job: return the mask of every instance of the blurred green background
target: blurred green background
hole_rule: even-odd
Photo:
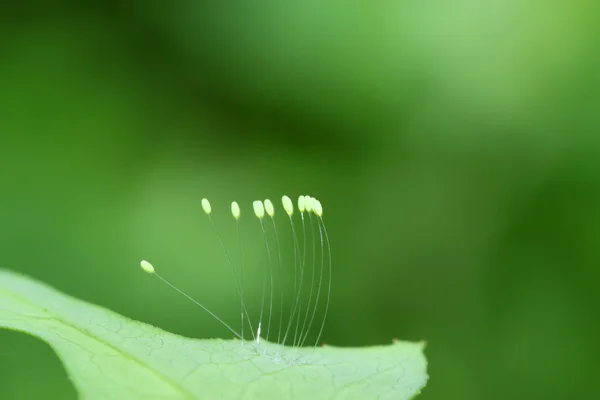
[[[201,310],[138,270],[139,259],[151,259],[164,275],[231,322],[237,314],[237,298],[223,254],[200,208],[200,197],[211,198],[217,224],[226,225],[228,202],[308,193],[322,200],[333,248],[335,278],[329,319],[322,339],[331,345],[358,346],[388,343],[394,338],[427,341],[430,381],[421,399],[596,398],[600,328],[598,321],[600,241],[600,43],[599,6],[595,0],[417,1],[326,2],[316,1],[138,2],[2,2],[0,15],[0,266],[28,274],[69,294],[182,335],[203,338],[231,336]],[[0,330],[0,399],[75,398],[75,393],[60,362],[47,345],[24,335]]]

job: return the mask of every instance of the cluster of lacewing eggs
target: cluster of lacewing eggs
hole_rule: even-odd
[[[324,282],[323,276],[326,264],[328,278],[324,314],[319,332],[314,346],[317,345],[322,333],[329,305],[331,286],[331,253],[328,235],[322,217],[323,211],[321,203],[315,197],[299,196],[296,206],[301,218],[303,241],[303,251],[300,250],[300,242],[297,238],[297,230],[292,219],[295,209],[293,202],[288,196],[283,196],[281,203],[284,210],[288,217],[294,240],[294,269],[293,304],[289,312],[288,322],[286,331],[282,330],[283,315],[280,316],[280,323],[277,340],[277,344],[286,344],[288,334],[293,336],[293,347],[299,347],[303,346],[307,338],[315,317]],[[244,330],[245,322],[249,325],[252,337],[251,344],[257,347],[260,343],[266,285],[269,281],[270,306],[268,316],[268,329],[270,330],[274,296],[273,271],[270,252],[263,220],[266,214],[273,222],[273,227],[277,240],[277,252],[281,264],[281,251],[274,220],[275,208],[271,200],[267,199],[263,201],[257,200],[253,202],[252,206],[254,214],[259,221],[265,240],[269,261],[269,266],[265,269],[271,275],[269,280],[264,274],[263,297],[260,315],[256,329],[254,329],[244,301],[243,290],[236,274],[236,270],[225,248],[226,255],[234,277],[241,303],[241,334],[202,304],[172,284],[160,275],[151,263],[145,260],[141,261],[140,266],[147,273],[154,275],[166,284],[199,306],[224,326],[244,343]],[[303,283],[307,259],[306,253],[307,247],[307,225],[313,235],[312,247],[313,251],[312,279]],[[317,269],[315,240],[317,236],[314,227],[316,223],[318,230],[320,256],[320,267],[318,281],[315,276]],[[211,218],[212,205],[205,197],[201,202],[202,209],[209,218],[217,234],[218,232]],[[303,285],[310,285],[310,294],[304,311],[302,309],[302,295]],[[234,201],[231,205],[231,214],[238,223],[241,213],[239,204]],[[300,332],[301,312],[305,314]],[[295,330],[291,329],[295,319],[296,325]],[[305,223],[305,214],[307,217],[309,224]],[[283,300],[281,300],[281,310],[283,310]],[[223,242],[219,235],[219,239],[224,248]],[[237,226],[239,236],[239,222]],[[312,317],[309,316],[312,309]],[[267,340],[269,335],[267,330]]]

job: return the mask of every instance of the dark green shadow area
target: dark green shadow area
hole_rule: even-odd
[[[0,399],[6,400],[45,399],[55,399],[68,400],[77,398],[75,390],[69,379],[61,362],[52,349],[45,343],[31,336],[21,333],[0,329]]]

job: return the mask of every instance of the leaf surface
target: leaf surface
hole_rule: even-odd
[[[242,343],[238,340],[199,340],[178,336],[141,322],[134,321],[102,308],[67,296],[45,285],[18,274],[0,269],[0,327],[21,331],[35,336],[48,343],[58,354],[81,398],[90,399],[380,399],[409,399],[419,393],[428,379],[422,343],[397,342],[391,345],[361,348],[346,348],[326,347],[294,349],[262,341],[258,347],[252,342]]]

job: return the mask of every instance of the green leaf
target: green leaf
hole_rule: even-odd
[[[43,284],[9,271],[0,270],[0,327],[26,332],[45,341],[57,352],[82,399],[289,399],[410,399],[424,387],[428,378],[422,343],[397,342],[390,345],[365,348],[347,348],[325,347],[295,349],[261,341],[258,349],[253,342],[242,343],[238,340],[200,340],[181,337],[146,324],[128,319],[112,312],[67,296]]]

